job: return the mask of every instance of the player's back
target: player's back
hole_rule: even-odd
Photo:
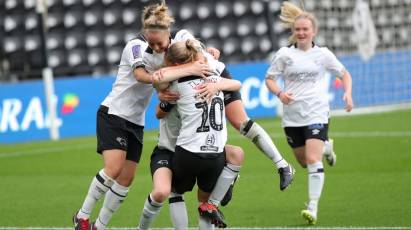
[[[172,84],[171,89],[179,92],[180,98],[177,102],[177,108],[180,115],[182,124],[179,136],[177,140],[177,145],[193,153],[218,153],[223,151],[227,138],[227,134],[224,109],[223,94],[221,91],[214,95],[210,102],[204,101],[198,98],[197,91],[198,87],[207,81],[215,82],[220,80],[220,76],[215,75],[204,78],[192,76],[182,78]]]

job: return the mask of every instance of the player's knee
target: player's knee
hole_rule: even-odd
[[[171,191],[170,192],[170,188],[159,188],[161,189],[157,189],[152,192],[152,196],[155,201],[161,203],[165,201],[169,196]]]
[[[114,179],[117,179],[120,175],[122,171],[122,165],[109,165],[111,166],[107,166],[104,168],[104,172],[110,177]]]
[[[244,152],[242,148],[237,146],[228,146],[226,150],[226,161],[231,164],[236,165],[242,165],[242,164],[244,160]]]

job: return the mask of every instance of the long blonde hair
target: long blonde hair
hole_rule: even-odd
[[[146,30],[169,30],[171,26],[174,22],[174,18],[170,15],[169,10],[165,2],[163,0],[161,4],[156,4],[150,5],[144,8],[142,16],[142,21],[143,29]]]
[[[282,3],[281,10],[280,19],[282,23],[285,28],[290,29],[294,32],[294,28],[295,22],[299,19],[304,18],[310,20],[313,26],[315,32],[316,31],[318,30],[317,24],[317,20],[314,14],[306,11],[302,9],[296,5],[287,1],[286,1]],[[289,42],[292,44],[296,42],[296,39],[294,33],[289,37]]]
[[[169,47],[166,53],[165,58],[166,63],[171,64],[183,64],[195,61],[197,58],[198,54],[202,53],[203,47],[200,41],[193,39],[187,39],[189,40],[174,43]]]

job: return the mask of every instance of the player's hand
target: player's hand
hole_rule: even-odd
[[[160,69],[156,71],[151,75],[152,83],[153,84],[158,84],[162,81],[163,77],[163,71]]]
[[[198,86],[197,88],[197,92],[198,98],[202,101],[206,101],[209,103],[214,95],[216,95],[219,91],[218,84],[214,83],[205,83],[203,84]]]
[[[345,109],[348,113],[349,112],[353,109],[354,104],[353,106],[353,102],[351,94],[344,93],[343,98],[344,101],[346,106],[345,105]]]
[[[212,47],[208,47],[207,46],[206,51],[212,55],[216,60],[218,60],[220,56],[220,51],[216,48]]]
[[[163,90],[158,92],[158,96],[160,101],[166,101],[171,103],[175,103],[175,101],[179,99],[179,94],[176,92],[171,91],[167,89]]]
[[[199,76],[204,78],[213,74],[213,72],[209,65],[203,61],[195,61],[192,65],[192,72],[191,74],[195,76]]]
[[[293,94],[289,92],[281,92],[279,96],[280,101],[284,104],[287,105],[289,104],[294,100],[292,96],[293,96]]]

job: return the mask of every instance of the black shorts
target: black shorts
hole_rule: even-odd
[[[241,95],[239,91],[223,91],[224,97],[224,104],[225,106],[232,102],[237,100],[241,100]],[[232,77],[228,70],[225,68],[221,74],[221,77],[229,79],[232,79]]]
[[[232,102],[237,100],[241,100],[241,95],[239,91],[223,91],[224,97],[224,105],[226,106]]]
[[[285,127],[284,129],[286,136],[288,144],[293,148],[295,148],[305,146],[305,143],[307,139],[319,139],[324,141],[328,139],[328,124],[311,124],[313,125],[298,127]]]
[[[176,146],[175,153],[172,161],[173,169],[173,178],[172,183],[173,187],[177,193],[182,194],[188,191],[192,191],[197,179],[197,184],[200,189],[205,192],[210,193],[213,189],[216,183],[219,176],[225,165],[225,151],[220,153],[211,153],[203,154],[193,153],[186,150],[179,146]]]
[[[119,149],[127,152],[126,159],[133,161],[138,163],[140,159],[142,153],[143,133],[144,127],[135,124],[115,115],[108,114],[108,108],[105,106],[101,106],[97,112],[97,152],[101,154],[105,150]]]
[[[170,169],[171,171],[172,169],[172,159],[174,154],[175,153],[167,149],[161,149],[156,146],[153,151],[151,156],[150,167],[151,171],[151,175],[153,176],[155,171],[160,168],[165,167]]]

